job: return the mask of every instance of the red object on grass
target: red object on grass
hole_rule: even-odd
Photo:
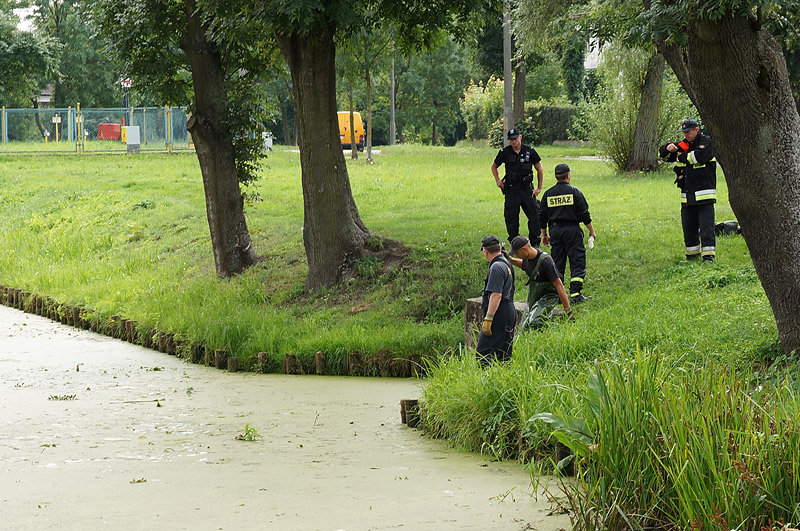
[[[98,126],[98,133],[97,140],[120,140],[121,132],[121,128],[120,124],[116,123],[99,123]]]

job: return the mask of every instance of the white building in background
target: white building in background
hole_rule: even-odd
[[[589,44],[589,48],[587,51],[584,61],[584,68],[587,70],[592,70],[596,69],[599,63],[601,53],[599,44],[596,39],[592,39]]]

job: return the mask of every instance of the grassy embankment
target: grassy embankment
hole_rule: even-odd
[[[247,367],[261,350],[270,354],[274,371],[282,364],[282,355],[290,351],[308,362],[318,350],[326,351],[330,370],[343,370],[348,352],[404,357],[433,354],[455,346],[462,337],[461,313],[465,297],[479,294],[483,267],[475,242],[488,232],[502,233],[502,204],[487,169],[491,150],[401,147],[383,152],[374,166],[366,166],[362,159],[350,164],[354,193],[363,218],[372,231],[406,242],[412,252],[408,267],[385,271],[369,259],[360,264],[361,277],[342,288],[309,296],[302,292],[306,269],[301,238],[302,204],[298,154],[280,150],[269,157],[263,178],[250,193],[264,198],[247,206],[248,222],[261,263],[236,279],[222,281],[215,278],[200,178],[194,154],[164,155],[69,157],[2,156],[0,163],[0,254],[0,283],[95,309],[98,317],[115,315],[216,348],[227,349]]]
[[[619,176],[599,161],[570,160],[575,182],[587,195],[598,233],[597,247],[589,252],[588,302],[576,309],[576,323],[557,323],[519,338],[511,364],[481,371],[469,356],[452,356],[432,365],[425,397],[429,430],[469,449],[528,459],[550,455],[553,429],[559,425],[582,428],[558,435],[578,451],[579,480],[571,484],[572,503],[583,526],[599,528],[672,522],[679,527],[753,527],[781,517],[796,521],[800,462],[797,424],[798,398],[781,368],[772,314],[740,237],[719,238],[716,264],[683,264],[678,202],[671,174]],[[276,370],[287,351],[308,359],[318,350],[326,351],[333,370],[343,370],[347,354],[435,357],[461,340],[463,299],[479,294],[485,267],[477,243],[489,232],[503,237],[502,200],[488,173],[493,149],[408,147],[384,148],[374,166],[349,161],[354,194],[365,223],[375,232],[406,242],[412,253],[407,267],[386,271],[368,260],[360,265],[361,277],[343,287],[309,295],[302,292],[306,269],[301,239],[302,207],[298,155],[287,151],[274,152],[254,192],[264,199],[247,206],[249,228],[262,262],[239,277],[221,282],[214,273],[197,162],[193,155],[62,157],[0,156],[0,283],[95,309],[98,316],[119,315],[237,355],[245,365],[253,362],[256,351],[268,351]],[[587,149],[542,148],[547,185],[552,184],[552,167],[566,156],[591,154]],[[733,218],[721,178],[717,219]],[[517,300],[524,300],[525,288],[520,276]],[[549,422],[529,418],[550,412]]]

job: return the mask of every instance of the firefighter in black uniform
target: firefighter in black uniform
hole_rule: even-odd
[[[489,269],[484,281],[484,288],[482,296],[482,312],[484,316],[481,328],[481,332],[476,349],[478,353],[478,360],[484,367],[495,360],[504,361],[510,359],[512,352],[513,336],[516,323],[516,313],[514,301],[515,278],[513,268],[503,254],[499,239],[494,236],[488,236],[482,240],[482,251],[485,258],[489,263]]]
[[[533,147],[523,144],[520,132],[512,127],[507,134],[510,145],[500,150],[491,166],[491,170],[497,185],[502,191],[505,197],[504,208],[504,216],[507,229],[509,242],[519,234],[519,212],[520,206],[528,219],[529,238],[534,247],[540,243],[538,215],[539,205],[536,197],[542,191],[543,181],[543,169],[540,156]],[[501,164],[505,164],[505,177],[501,180],[498,173],[498,168]],[[533,188],[532,184],[534,167],[537,173],[537,188]]]
[[[567,164],[560,164],[555,167],[555,175],[558,182],[543,194],[539,220],[543,245],[551,245],[551,255],[562,278],[566,278],[565,273],[567,259],[569,259],[571,276],[569,287],[570,300],[573,304],[582,302],[590,298],[582,295],[586,272],[586,251],[583,241],[584,234],[579,224],[584,223],[589,231],[591,247],[596,236],[586,200],[579,189],[569,184],[571,178],[570,169]],[[549,225],[549,237],[547,232]]]
[[[662,159],[667,162],[675,162],[676,183],[681,192],[682,205],[681,210],[681,217],[684,239],[686,260],[692,260],[702,256],[703,260],[711,262],[715,259],[715,216],[714,205],[716,201],[716,166],[710,137],[699,133],[699,124],[693,120],[687,120],[682,123],[681,131],[684,135],[684,140],[676,143],[670,143],[660,147],[659,152]]]

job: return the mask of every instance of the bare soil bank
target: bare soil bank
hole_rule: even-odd
[[[117,527],[128,529],[530,529],[549,530],[570,527],[565,515],[549,516],[554,506],[542,494],[533,499],[527,471],[515,464],[490,462],[480,456],[457,453],[400,424],[398,400],[419,396],[420,380],[378,379],[229,373],[183,362],[179,359],[0,306],[0,396],[3,406],[0,416],[0,527],[10,529],[103,529]],[[253,443],[236,440],[248,424],[263,437]]]

